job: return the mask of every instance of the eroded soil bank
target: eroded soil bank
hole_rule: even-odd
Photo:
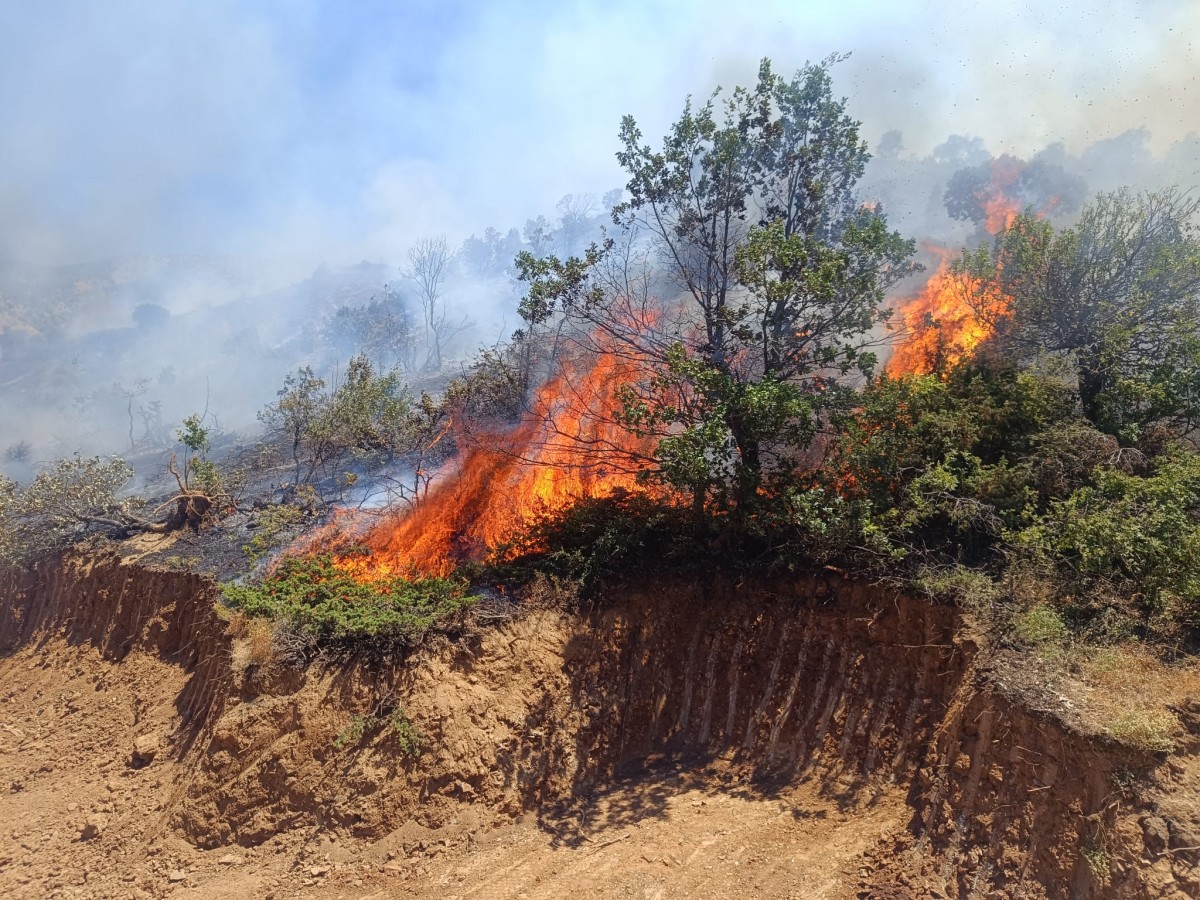
[[[0,585],[0,889],[9,896],[546,897],[572,896],[979,897],[1199,896],[1196,741],[1168,760],[1133,759],[1096,745],[1002,697],[981,673],[980,653],[951,610],[831,577],[765,584],[656,584],[622,592],[589,614],[533,609],[432,646],[403,664],[373,666],[353,660],[303,671],[256,663],[225,634],[211,581],[97,557],[4,577]]]

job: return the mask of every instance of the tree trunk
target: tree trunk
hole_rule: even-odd
[[[1102,428],[1102,412],[1100,402],[1100,397],[1107,385],[1108,377],[1095,360],[1081,359],[1078,365],[1078,388],[1083,415],[1097,428]]]
[[[707,494],[707,486],[703,485],[697,485],[694,490],[692,500],[692,526],[695,534],[698,538],[703,534],[705,523],[705,506]]]
[[[733,434],[739,452],[740,460],[737,476],[737,486],[736,497],[739,510],[748,511],[755,505],[762,479],[761,472],[760,441],[734,429]]]

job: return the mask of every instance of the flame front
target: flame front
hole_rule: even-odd
[[[899,308],[904,337],[897,345],[885,368],[890,375],[928,374],[943,371],[969,354],[992,334],[991,323],[1008,308],[1007,300],[1001,296],[984,296],[979,283],[968,276],[951,271],[951,251],[944,246],[928,243],[924,247],[937,261],[933,274],[918,293],[901,301]],[[1009,195],[1026,164],[1018,160],[1001,158],[992,161],[990,182],[974,196],[983,214],[982,226],[990,235],[997,236],[1012,225],[1019,211],[1018,201]],[[1051,197],[1037,213],[1044,216],[1058,204],[1058,197]]]
[[[365,579],[408,574],[438,576],[450,574],[459,560],[483,558],[505,544],[539,516],[563,510],[580,499],[607,496],[619,489],[639,489],[651,448],[619,422],[616,388],[646,376],[644,362],[622,345],[621,352],[598,339],[599,350],[560,363],[555,373],[538,390],[529,411],[516,426],[507,432],[467,435],[458,430],[459,454],[437,478],[424,501],[376,526],[360,541],[370,553],[341,556],[341,565]],[[926,248],[937,260],[935,271],[918,293],[902,301],[900,314],[906,334],[886,366],[892,375],[940,372],[974,350],[990,333],[990,323],[1007,308],[1005,298],[983,296],[978,283],[951,270],[949,249],[931,245]],[[991,181],[977,196],[986,230],[996,235],[1011,225],[1019,208],[1008,192],[1021,170],[996,164]],[[343,531],[337,525],[318,542],[334,543]],[[633,328],[650,326],[651,322],[634,321]]]
[[[561,362],[556,373],[539,388],[529,411],[511,432],[473,435],[466,441],[467,449],[440,475],[427,498],[410,511],[398,515],[372,530],[361,542],[371,553],[342,557],[341,565],[365,578],[410,574],[437,576],[449,574],[460,559],[481,559],[539,516],[564,509],[579,499],[607,496],[615,490],[638,487],[637,472],[644,467],[646,445],[617,422],[616,386],[638,375],[638,362],[609,350],[586,361]]]
[[[935,271],[918,294],[903,301],[900,311],[905,339],[897,345],[886,367],[889,375],[924,374],[940,371],[956,363],[975,349],[991,332],[990,322],[1007,307],[1003,297],[988,298],[987,316],[977,308],[982,296],[981,286],[975,279],[951,271],[949,251],[943,247],[931,245],[926,249],[938,259]]]

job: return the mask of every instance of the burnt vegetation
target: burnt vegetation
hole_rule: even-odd
[[[126,537],[136,531],[224,533],[245,551],[243,574],[334,511],[360,510],[355,537],[393,527],[397,517],[442,501],[472,452],[491,453],[554,480],[572,465],[587,474],[571,503],[542,483],[512,500],[514,528],[486,546],[449,533],[438,571],[372,566],[372,553],[405,554],[393,541],[367,538],[364,562],[331,537],[256,579],[227,588],[227,602],[247,616],[275,619],[313,645],[404,647],[472,605],[466,579],[511,590],[548,576],[581,590],[666,570],[794,572],[832,566],[869,578],[886,578],[963,605],[1015,643],[1151,641],[1162,653],[1195,652],[1200,634],[1200,459],[1194,438],[1200,417],[1200,199],[1181,189],[1094,195],[1060,165],[964,157],[944,196],[948,213],[979,228],[947,272],[981,335],[906,371],[881,371],[892,345],[908,337],[892,315],[898,287],[921,271],[915,242],[891,227],[886,210],[859,191],[872,154],[832,85],[835,57],[783,77],[764,60],[755,85],[687,104],[660,144],[649,142],[631,116],[620,124],[617,157],[629,181],[613,195],[564,197],[556,224],[540,217],[504,234],[491,228],[453,253],[443,237],[414,246],[398,280],[364,303],[341,305],[307,335],[326,357],[294,368],[262,411],[256,443],[225,434],[207,413],[189,417],[163,449],[161,412],[143,400],[148,383],[115,384],[105,402],[123,407],[131,452],[138,450],[137,419],[171,481],[149,501],[127,493],[135,472],[122,458],[66,456],[23,483],[0,479],[0,553],[20,563],[92,534]],[[469,276],[519,290],[521,326],[511,338],[462,361],[471,322],[455,303],[454,278]],[[456,526],[485,520],[491,506],[459,491]],[[138,328],[166,328],[162,312],[139,306]],[[479,488],[503,496],[512,468],[495,467],[499,480]],[[4,452],[9,463],[29,464],[29,446],[17,443]]]

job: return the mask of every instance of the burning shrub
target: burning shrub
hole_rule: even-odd
[[[1164,423],[1189,432],[1200,417],[1197,387],[1200,382],[1200,224],[1200,198],[1175,190],[1138,195],[1122,192],[1100,195],[1084,209],[1077,225],[1060,231],[1029,213],[1019,215],[998,236],[993,246],[964,254],[953,269],[974,284],[972,304],[993,332],[993,350],[1024,367],[1049,354],[1068,361],[1081,412],[1092,425],[1129,443],[1138,440],[1152,424]],[[999,308],[989,300],[999,294],[1008,300]]]
[[[608,496],[581,500],[568,507],[545,514],[493,554],[492,569],[504,580],[521,583],[547,577],[576,584],[586,597],[600,585],[644,576],[683,573],[693,577],[704,571],[751,572],[813,569],[864,552],[885,556],[889,548],[859,507],[820,487],[794,488],[763,498],[752,515],[731,515],[710,512],[697,517],[695,511],[642,493],[619,490]]]
[[[447,387],[445,394],[445,405],[456,410],[458,419],[464,419],[472,424],[497,422],[510,423],[518,419],[525,407],[530,384],[530,343],[525,334],[519,331],[513,344],[504,349],[482,349],[466,374],[453,380]]]
[[[649,146],[632,116],[622,121],[618,159],[628,175],[626,200],[613,209],[616,236],[574,258],[518,256],[517,274],[529,287],[519,311],[532,328],[560,318],[563,336],[584,345],[602,343],[625,363],[616,422],[650,445],[643,474],[692,493],[696,510],[709,505],[751,508],[771,482],[787,479],[814,436],[812,409],[850,374],[862,378],[878,362],[871,349],[890,316],[884,293],[921,267],[911,262],[916,244],[889,230],[882,210],[859,200],[856,187],[870,156],[844,100],[833,95],[830,71],[836,56],[783,78],[764,59],[757,84],[695,106],[689,100],[658,151]],[[665,283],[684,289],[665,301],[658,292]]]
[[[972,167],[961,169],[950,179],[944,196],[945,208],[952,218],[971,222],[993,234],[1002,229],[1007,219],[1025,207],[1031,207],[1041,213],[1073,213],[1083,202],[1086,186],[1082,178],[1066,171],[1062,166],[1044,159],[1037,159],[1027,162],[1006,154]]]
[[[644,494],[619,490],[608,496],[581,500],[567,508],[544,514],[493,554],[493,568],[505,581],[526,582],[539,575],[576,582],[586,592],[606,580],[630,576],[652,570],[660,572],[676,567],[689,567],[705,555],[702,540],[686,510],[664,504]]]
[[[223,589],[225,603],[249,617],[270,619],[302,638],[310,651],[321,649],[382,653],[408,650],[416,646],[430,631],[447,630],[461,623],[464,612],[478,599],[468,593],[465,581],[447,578],[413,578],[393,577],[361,582],[339,564],[333,554],[325,554],[286,558],[275,571],[256,584],[226,584]]]

